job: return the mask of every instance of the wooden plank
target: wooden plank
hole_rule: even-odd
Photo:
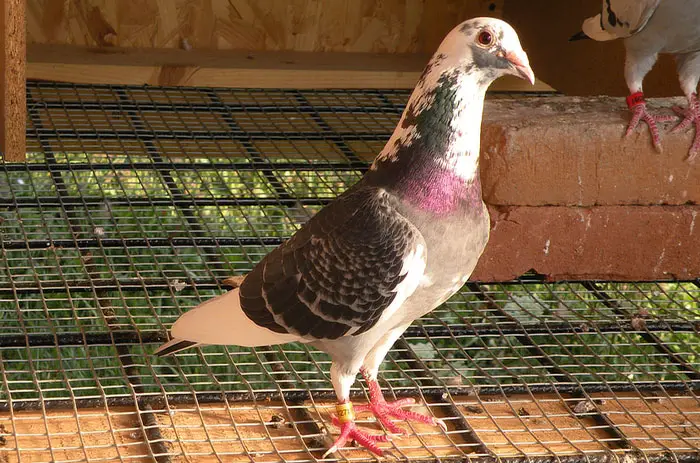
[[[580,420],[571,413],[568,403],[560,396],[553,394],[541,394],[533,397],[522,395],[503,397],[471,397],[458,401],[459,407],[473,431],[498,457],[538,456],[542,457],[556,455],[561,457],[579,455],[583,452],[602,453],[606,448],[604,441],[607,435],[597,427],[594,419]],[[576,403],[573,398],[570,403]]]
[[[80,409],[77,414],[71,410],[50,411],[45,415],[38,411],[28,412],[17,412],[11,415],[6,413],[0,414],[0,462],[7,463],[30,461],[115,461],[153,462],[139,425],[137,413],[133,408],[120,407],[108,410],[102,409]]]
[[[700,448],[700,400],[696,397],[690,396],[680,397],[666,396],[647,392],[644,396],[634,393],[624,393],[613,395],[601,393],[592,395],[598,400],[597,409],[607,417],[629,440],[631,444],[646,452],[662,452],[672,448],[676,451],[697,452]]]
[[[246,69],[251,68],[269,70],[281,69],[296,70],[364,70],[387,71],[420,71],[430,57],[430,53],[398,53],[394,54],[367,52],[359,53],[333,52],[283,51],[211,50],[189,50],[161,48],[142,49],[115,47],[89,47],[66,45],[40,44],[29,44],[27,48],[28,62],[80,65],[106,65],[146,67],[150,66],[179,68],[184,67]]]
[[[275,401],[256,405],[251,403],[184,405],[155,413],[166,447],[176,456],[173,461],[222,461],[241,462],[278,460],[281,454],[288,461],[307,461],[312,458],[310,449],[318,458],[331,440],[325,433],[302,441],[299,432],[290,423],[291,417],[283,405]],[[11,463],[22,461],[121,461],[150,462],[149,450],[138,424],[138,417],[133,408],[115,407],[108,411],[104,409],[79,409],[77,415],[71,410],[48,411],[45,416],[39,411],[8,413],[0,414],[0,462]],[[434,425],[412,424],[408,436],[397,441],[395,449],[414,459],[426,459],[432,457],[456,457],[462,454]],[[318,403],[309,410],[315,422],[336,436],[338,430],[331,425],[329,413],[335,409],[333,403]],[[383,433],[377,423],[364,412],[357,422],[371,433]],[[342,451],[349,458],[366,459],[372,455],[367,451],[359,448]],[[391,444],[381,444],[386,448],[392,448]],[[281,418],[281,425],[272,424]]]
[[[415,84],[428,56],[415,54],[385,55],[377,53],[348,54],[344,53],[284,52],[260,52],[204,50],[194,52],[172,49],[91,48],[55,45],[30,45],[28,52],[28,78],[85,83],[116,84],[142,84],[176,86],[289,88],[408,88]]]
[[[186,461],[210,462],[225,461],[248,463],[252,460],[262,462],[277,461],[283,459],[287,461],[306,461],[319,457],[337,435],[338,431],[330,422],[330,414],[334,409],[334,404],[327,402],[297,406],[307,408],[310,415],[322,431],[322,435],[308,436],[302,441],[298,432],[291,423],[291,417],[280,403],[269,402],[256,405],[245,403],[200,405],[198,410],[195,406],[175,406],[169,415],[157,415],[164,439],[172,441],[174,452],[183,454]],[[381,446],[397,455],[403,454],[411,459],[452,458],[461,456],[462,452],[435,426],[411,423],[411,427],[405,424],[401,426],[408,431],[408,435]],[[383,432],[371,415],[364,413],[358,417],[358,424],[370,433],[379,434]],[[341,451],[343,456],[349,460],[366,460],[373,456],[366,450],[359,447]],[[415,407],[416,412],[430,413],[423,407]],[[453,441],[460,442],[459,436],[452,436]]]
[[[279,402],[270,401],[258,404],[243,402],[177,406],[155,412],[163,439],[174,461],[227,461],[232,462],[307,461],[319,455],[338,430],[329,423],[334,404],[328,402],[309,403],[295,406],[307,408],[312,419],[322,430],[321,435],[305,435],[303,442],[287,408]],[[581,399],[553,394],[533,394],[512,396],[457,396],[452,398],[471,429],[497,457],[599,456],[608,452],[610,436],[589,414],[572,412]],[[0,462],[37,461],[152,461],[135,410],[127,406],[109,409],[52,410],[43,415],[39,410],[0,414]],[[697,398],[689,395],[657,397],[646,393],[594,394],[598,411],[606,415],[631,441],[648,455],[659,455],[669,448],[683,452],[699,451],[700,415]],[[448,437],[432,425],[399,423],[409,435],[380,446],[397,455],[419,460],[476,456],[477,446],[465,440],[463,432],[452,430]],[[369,414],[363,412],[357,420],[361,427],[375,433],[383,432]],[[371,454],[358,448],[341,451],[347,460],[366,460]],[[413,407],[416,412],[429,413],[425,405]],[[456,417],[442,417],[452,426]]]
[[[25,126],[26,122],[26,83],[25,79],[26,59],[25,0],[3,0],[0,4],[0,69],[2,73],[0,79],[0,151],[5,161],[17,162],[25,160],[26,152]]]
[[[418,78],[418,73],[356,71],[327,71],[297,70],[280,71],[260,70],[243,70],[204,68],[181,68],[177,69],[152,67],[70,65],[58,64],[33,63],[28,66],[28,78],[32,79],[91,84],[104,84],[186,86],[254,88],[293,88],[302,89],[325,88],[412,88]]]
[[[65,45],[33,45],[28,46],[28,78],[36,79],[98,84],[114,84],[262,88],[413,88],[429,58],[427,53],[401,53],[397,54],[371,53],[270,51],[247,52],[243,51],[205,50],[191,51],[172,49],[92,48]],[[535,91],[552,91],[551,87],[542,82],[532,86],[520,79],[509,76],[499,80],[492,86],[492,90]]]

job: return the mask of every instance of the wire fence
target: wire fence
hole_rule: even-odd
[[[334,399],[327,356],[300,343],[254,349],[208,346],[160,359],[151,355],[179,314],[227,288],[221,281],[232,275],[242,275],[324,205],[359,178],[394,128],[409,94],[402,91],[285,91],[66,85],[32,82],[28,84],[28,162],[21,164],[0,163],[0,461],[98,461],[310,461],[320,457],[336,431],[329,423]],[[534,276],[511,282],[473,282],[431,314],[412,325],[381,366],[381,383],[388,396],[415,397],[423,411],[445,419],[448,429],[404,423],[409,437],[386,444],[396,458],[417,461],[500,461],[567,462],[700,461],[700,282],[542,282]],[[335,457],[353,461],[373,458],[358,448],[340,451]],[[351,393],[359,401],[368,397],[360,380]],[[361,415],[361,425],[380,430],[377,423]]]

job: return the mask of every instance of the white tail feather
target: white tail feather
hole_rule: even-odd
[[[183,340],[212,345],[234,345],[248,347],[281,344],[302,340],[298,335],[277,333],[257,325],[246,316],[241,307],[238,288],[237,288],[209,300],[182,315],[171,328],[171,335],[174,339]]]

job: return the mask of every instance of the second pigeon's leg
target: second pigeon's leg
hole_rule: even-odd
[[[657,122],[667,122],[673,120],[674,116],[654,116],[648,111],[644,97],[642,92],[637,92],[627,96],[627,104],[632,113],[632,118],[630,121],[625,134],[626,138],[630,135],[642,120],[646,123],[649,129],[654,147],[659,151],[661,151],[660,137]]]
[[[674,119],[674,116],[654,116],[648,111],[642,90],[642,83],[645,76],[652,68],[657,59],[657,55],[653,54],[649,55],[646,50],[631,48],[631,42],[626,42],[625,80],[630,91],[627,101],[628,108],[632,111],[632,118],[629,123],[625,135],[627,138],[643,120],[649,128],[653,144],[657,151],[661,151],[660,137],[657,122],[666,122]]]
[[[700,76],[697,71],[700,67],[700,53],[695,52],[676,56],[678,74],[681,87],[688,101],[688,108],[674,108],[675,112],[684,118],[671,132],[677,132],[686,129],[694,124],[695,132],[694,139],[688,154],[687,160],[692,161],[700,151],[700,103],[698,100],[696,91]]]
[[[687,108],[675,107],[673,108],[676,113],[683,117],[683,120],[671,131],[675,133],[686,129],[693,124],[695,129],[695,134],[693,142],[689,151],[687,159],[690,161],[694,160],[694,159],[700,150],[700,103],[695,92],[688,97],[688,104]]]
[[[386,402],[377,379],[378,370],[381,363],[391,347],[409,325],[404,325],[389,332],[383,337],[366,357],[363,366],[360,370],[368,386],[370,401],[369,405],[359,405],[355,408],[358,412],[365,411],[371,411],[374,415],[384,426],[390,432],[394,434],[407,434],[404,430],[395,424],[392,418],[403,420],[413,421],[440,426],[441,428],[446,429],[444,423],[439,419],[402,408],[416,403],[411,397],[391,402]]]

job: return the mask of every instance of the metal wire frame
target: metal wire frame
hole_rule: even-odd
[[[139,88],[32,83],[28,84],[30,157],[26,164],[0,164],[0,366],[3,380],[0,407],[0,456],[57,461],[205,458],[224,461],[304,461],[319,457],[329,438],[327,406],[333,400],[328,357],[301,344],[254,349],[207,347],[160,360],[148,355],[164,339],[167,327],[184,311],[223,289],[221,279],[243,273],[327,202],[357,180],[392,130],[406,102],[406,91],[287,91]],[[382,367],[382,381],[389,395],[417,397],[434,414],[445,417],[449,432],[410,425],[411,439],[390,445],[396,457],[413,460],[528,461],[699,461],[700,433],[699,369],[700,289],[697,282],[541,282],[535,277],[512,282],[467,284],[461,293],[407,330]],[[57,424],[80,432],[80,441],[67,442]],[[346,460],[368,459],[360,450],[342,452]],[[352,397],[366,398],[360,382]]]

